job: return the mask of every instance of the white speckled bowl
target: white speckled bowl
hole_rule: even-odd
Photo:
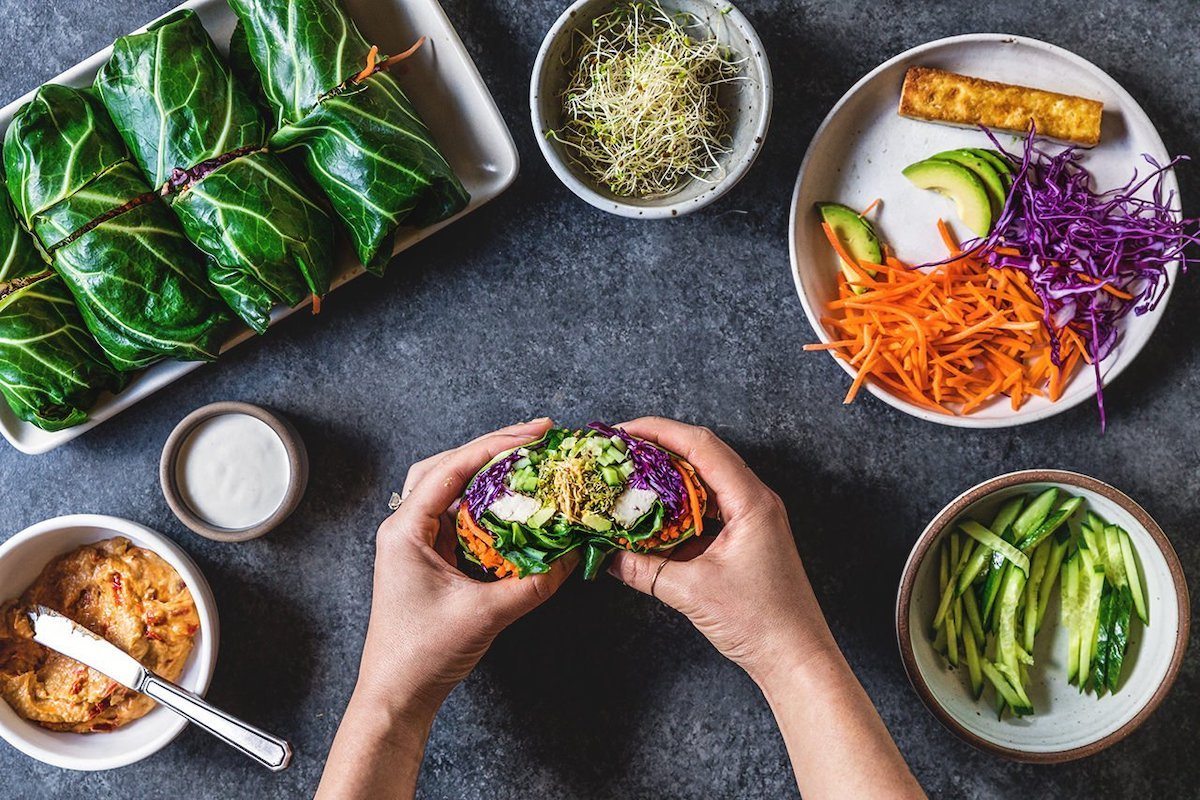
[[[216,666],[219,636],[219,624],[215,600],[204,576],[184,551],[163,535],[128,520],[99,515],[73,515],[42,521],[12,536],[0,548],[0,600],[12,599],[34,581],[49,561],[80,546],[120,536],[162,557],[177,571],[191,591],[202,624],[178,684],[202,696],[208,688]],[[125,766],[149,757],[170,743],[188,724],[183,718],[162,707],[110,733],[78,734],[52,731],[22,719],[0,699],[0,737],[28,756],[56,767],[85,771],[105,770]]]
[[[720,41],[744,58],[743,79],[729,86],[721,99],[730,119],[731,151],[719,159],[725,174],[711,181],[693,181],[667,197],[644,199],[618,197],[591,182],[568,157],[561,144],[547,137],[546,132],[559,126],[561,119],[561,93],[569,78],[568,65],[576,31],[615,6],[614,0],[576,0],[557,20],[546,35],[534,65],[530,91],[532,125],[541,150],[556,176],[575,194],[598,209],[630,218],[667,218],[690,213],[708,205],[729,191],[748,171],[760,152],[770,123],[773,95],[771,72],[761,41],[748,20],[725,0],[661,0],[665,10],[690,13],[709,27]]]
[[[999,476],[970,489],[946,506],[920,535],[905,566],[897,600],[896,615],[899,646],[909,679],[930,711],[954,733],[980,749],[1021,762],[1060,763],[1093,755],[1132,734],[1164,700],[1177,676],[1187,647],[1190,621],[1188,591],[1179,560],[1161,528],[1135,501],[1111,486],[1087,476],[1059,470],[1028,470]],[[1091,692],[1082,694],[1066,680],[1067,631],[1059,623],[1058,590],[1051,597],[1045,624],[1036,642],[1028,689],[1036,711],[1032,717],[998,719],[991,705],[992,689],[978,702],[971,696],[965,667],[951,669],[934,649],[928,629],[938,602],[936,546],[958,521],[968,517],[987,521],[1004,500],[1015,495],[1040,491],[1053,486],[1086,500],[1084,507],[1128,531],[1141,563],[1149,606],[1150,626],[1134,625],[1122,681],[1117,693],[1099,699]]]

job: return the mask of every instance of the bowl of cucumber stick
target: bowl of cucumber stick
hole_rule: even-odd
[[[1160,526],[1131,497],[1092,477],[1060,470],[1028,470],[999,476],[971,488],[948,504],[923,531],[905,564],[896,604],[897,639],[907,675],[926,706],[949,730],[978,748],[1019,762],[1058,763],[1093,755],[1130,735],[1162,704],[1180,670],[1189,635],[1189,594],[1178,557]]]

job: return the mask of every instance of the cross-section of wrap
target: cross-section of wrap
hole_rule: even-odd
[[[72,297],[61,278],[51,270],[29,233],[17,223],[7,196],[0,196],[0,391],[17,417],[48,431],[61,430],[85,422],[101,390],[119,390],[123,380],[106,359],[86,327]]]
[[[143,32],[116,41],[111,59],[98,73],[94,86],[143,173],[174,210],[192,242],[210,257],[209,278],[221,296],[246,324],[259,333],[266,331],[275,304],[296,305],[309,295],[319,298],[329,292],[332,269],[333,223],[325,209],[308,197],[279,156],[266,150],[270,130],[264,115],[223,59],[195,13],[185,9],[162,20]]]
[[[457,533],[465,556],[500,577],[547,572],[552,562],[576,548],[583,548],[584,576],[590,580],[598,574],[607,556],[618,548],[642,553],[666,551],[702,532],[708,494],[689,464],[658,446],[597,422],[582,430],[553,429],[536,442],[499,455],[471,480],[457,514]]]
[[[369,44],[337,0],[229,0],[242,24],[243,43],[261,77],[262,89],[277,119],[271,146],[281,152],[294,150],[303,154],[305,165],[348,229],[360,260],[372,272],[381,273],[391,256],[397,230],[401,225],[426,226],[450,217],[467,206],[469,196],[395,79],[385,70],[404,56],[387,57]]]
[[[213,360],[218,354],[228,318],[206,278],[202,256],[189,244],[175,217],[143,179],[102,106],[89,91],[47,84],[16,114],[6,134],[4,148],[6,183],[20,219],[35,235],[75,299],[89,330],[119,371],[136,370],[167,356],[187,360]]]

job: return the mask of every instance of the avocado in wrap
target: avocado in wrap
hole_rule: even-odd
[[[255,331],[262,334],[269,326],[271,308],[278,303],[294,306],[310,295],[319,298],[329,292],[332,269],[333,225],[327,211],[307,196],[279,156],[266,150],[270,130],[265,116],[225,62],[195,13],[186,9],[173,14],[140,33],[117,39],[112,56],[96,77],[95,88],[150,185],[160,189],[192,242],[210,257],[208,277],[227,304]]]
[[[349,231],[359,259],[369,271],[381,275],[391,257],[397,231],[401,225],[427,226],[452,216],[467,205],[470,197],[438,148],[425,125],[395,79],[385,70],[402,56],[389,57],[370,46],[337,0],[228,0],[243,28],[235,36],[235,51],[247,50],[260,76],[263,92],[275,118],[276,130],[269,143],[276,152],[301,152],[306,166]]]
[[[113,369],[85,326],[74,301],[62,279],[53,272],[30,234],[18,224],[7,196],[0,196],[0,391],[17,417],[48,431],[57,431],[85,422],[101,390],[117,391],[124,384],[121,376]]]
[[[665,449],[594,421],[585,430],[551,429],[538,441],[498,455],[473,478],[467,488],[457,516],[457,530],[464,557],[502,578],[548,572],[551,562],[581,547],[585,579],[595,579],[609,554],[618,548],[638,552],[663,552],[702,532],[708,495],[690,465]]]
[[[206,278],[202,256],[189,244],[175,217],[143,179],[107,114],[91,92],[48,83],[16,114],[5,136],[4,153],[7,186],[20,220],[34,234],[74,298],[88,328],[114,366],[123,372],[139,369],[167,356],[187,360],[215,360],[229,320]]]

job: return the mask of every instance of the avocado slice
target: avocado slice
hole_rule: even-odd
[[[992,166],[990,162],[979,155],[967,149],[959,149],[938,153],[931,157],[934,159],[950,161],[960,164],[975,173],[982,181],[988,193],[993,219],[998,219],[1004,207],[1007,197],[1007,188],[999,172]]]
[[[553,506],[546,506],[533,513],[528,519],[526,523],[530,528],[540,529],[556,515],[557,509]]]
[[[1008,157],[996,150],[981,148],[969,148],[968,151],[974,153],[990,163],[1005,181],[1007,185],[1011,185],[1011,179],[1015,175],[1016,169]]]
[[[936,191],[954,200],[961,220],[978,236],[985,236],[989,233],[993,219],[988,192],[982,180],[972,171],[959,163],[935,159],[929,159],[911,164],[903,170],[903,174],[917,187]]]
[[[849,207],[840,203],[822,202],[815,205],[824,223],[828,224],[851,257],[861,262],[880,264],[883,259],[882,247],[871,223]],[[843,262],[841,268],[853,291],[860,294],[866,291],[865,287],[856,284],[860,277],[851,266]],[[873,278],[877,272],[868,269],[867,271]]]
[[[609,531],[612,527],[612,522],[602,515],[592,512],[586,512],[581,516],[581,521],[584,525],[593,530],[599,532]]]

